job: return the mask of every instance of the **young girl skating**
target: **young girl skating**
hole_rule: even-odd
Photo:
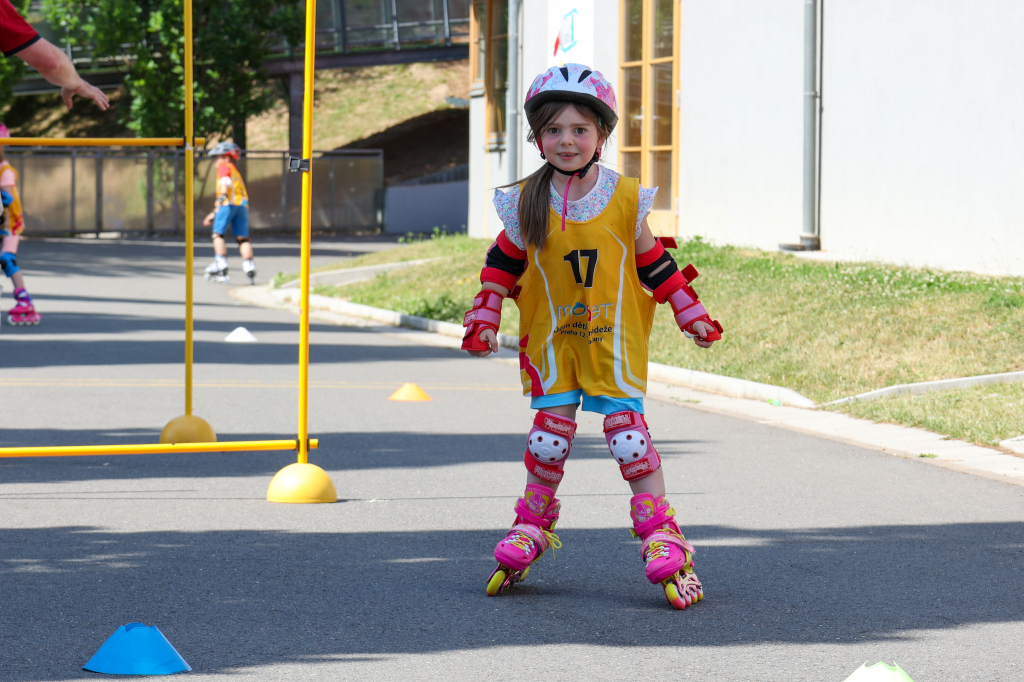
[[[537,411],[525,453],[527,488],[515,507],[516,520],[494,551],[498,563],[486,589],[492,596],[525,578],[531,564],[551,546],[561,547],[553,531],[561,507],[555,495],[576,432],[576,408],[605,415],[604,430],[609,447],[633,493],[630,505],[634,536],[640,538],[647,579],[662,586],[670,603],[680,610],[703,598],[702,587],[693,570],[693,546],[684,539],[665,494],[664,475],[643,416],[650,332],[657,303],[670,302],[681,330],[704,349],[721,337],[722,327],[709,316],[689,284],[698,274],[691,265],[681,272],[645,220],[657,192],[596,163],[618,120],[614,90],[600,73],[578,64],[565,64],[536,77],[527,95],[524,109],[531,129],[529,140],[536,143],[548,164],[505,193],[496,190],[494,202],[505,229],[488,251],[481,277],[482,287],[464,321],[467,331],[462,347],[476,357],[496,352],[502,300],[511,293],[520,311],[520,365],[524,391]]]
[[[14,287],[13,295],[16,302],[7,315],[8,323],[15,326],[38,325],[42,316],[36,311],[32,297],[27,292],[23,275],[17,261],[17,254],[20,236],[24,229],[24,221],[21,202],[17,187],[17,173],[11,163],[6,159],[0,145],[0,189],[3,193],[3,216],[0,222],[0,267],[5,275],[10,278]],[[5,124],[0,123],[0,139],[10,137],[10,133]]]

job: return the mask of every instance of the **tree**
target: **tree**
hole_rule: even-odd
[[[26,69],[26,63],[16,56],[6,57],[0,55],[0,110],[5,110],[14,101],[13,88],[24,76]],[[24,16],[28,10],[29,0],[14,0],[13,5]]]
[[[51,25],[64,27],[73,43],[89,46],[97,58],[122,56],[129,62],[125,83],[132,100],[125,123],[140,136],[183,136],[184,40],[182,0],[44,0],[43,6]],[[302,36],[301,0],[195,0],[193,7],[195,115],[195,134],[226,136],[237,124],[268,109],[272,102],[263,63],[272,46],[284,40],[295,46]]]

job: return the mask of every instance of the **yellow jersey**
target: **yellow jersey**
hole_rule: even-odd
[[[606,209],[594,219],[583,222],[567,221],[564,233],[561,227],[561,216],[550,209],[549,232],[543,249],[527,248],[527,268],[519,282],[522,288],[515,299],[521,315],[519,351],[524,395],[541,396],[580,389],[588,395],[621,398],[644,398],[647,384],[648,342],[657,303],[640,284],[635,265],[635,233],[639,180],[622,176]]]
[[[229,178],[231,181],[231,186],[225,195],[225,200],[223,205],[232,206],[248,206],[248,197],[244,182],[242,177],[233,163],[227,162],[220,163],[217,170],[218,180],[218,195],[221,195],[220,184],[223,178]]]
[[[24,229],[24,222],[22,206],[19,193],[17,188],[17,184],[10,190],[13,197],[13,201],[6,209],[6,224],[3,228],[11,235],[20,235]],[[0,161],[0,173],[9,169],[15,176],[15,181],[17,181],[17,172],[7,159]]]

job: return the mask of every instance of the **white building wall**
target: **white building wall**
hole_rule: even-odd
[[[804,0],[681,0],[680,71],[679,236],[702,235],[716,242],[776,249],[779,243],[798,241],[802,223],[803,37]]]
[[[567,10],[576,9],[581,13],[588,13],[593,20],[580,23],[589,27],[590,33],[582,38],[581,43],[585,48],[580,56],[594,69],[601,72],[618,91],[619,60],[618,47],[619,0],[521,0],[519,87],[519,114],[517,178],[525,177],[544,165],[536,146],[527,142],[529,127],[522,109],[522,103],[534,78],[555,63],[561,63],[553,54],[553,42],[550,38],[552,16],[561,17]],[[495,238],[503,227],[492,205],[493,188],[508,183],[507,156],[504,152],[488,151],[485,142],[485,100],[481,96],[472,99],[470,134],[470,214],[469,235],[482,238]],[[617,153],[614,135],[605,148],[604,157],[616,167]]]
[[[906,0],[899,2],[876,0],[825,0],[821,238],[823,249],[860,257],[938,267],[1024,275],[1024,51],[1020,43],[1024,30],[1024,4],[1016,0]]]

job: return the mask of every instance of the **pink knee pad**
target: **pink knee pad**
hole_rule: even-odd
[[[639,479],[651,474],[660,467],[660,458],[651,441],[643,415],[634,411],[624,411],[607,416],[604,421],[604,430],[610,451],[620,465],[620,470],[624,479],[628,481]]]
[[[2,242],[0,245],[0,251],[15,254],[17,253],[18,246],[20,238],[20,235],[8,235],[3,237]]]
[[[564,463],[570,453],[572,441],[577,426],[574,420],[541,410],[539,410],[528,436],[528,444],[524,457],[525,466],[530,473],[543,480],[557,484],[562,480]]]

